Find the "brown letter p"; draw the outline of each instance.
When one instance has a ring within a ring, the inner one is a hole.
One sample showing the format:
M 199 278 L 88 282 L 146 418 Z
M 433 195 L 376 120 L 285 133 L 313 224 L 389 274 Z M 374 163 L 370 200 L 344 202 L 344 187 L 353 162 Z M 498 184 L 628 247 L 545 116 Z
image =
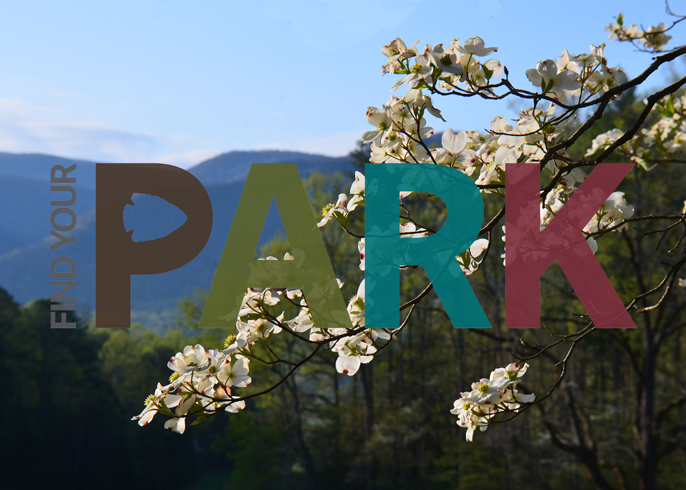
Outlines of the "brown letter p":
M 157 274 L 177 269 L 194 259 L 204 247 L 209 238 L 212 226 L 212 206 L 205 188 L 192 174 L 175 166 L 160 164 L 96 164 L 96 319 L 98 328 L 130 328 L 131 287 L 130 276 L 134 274 Z M 178 207 L 187 217 L 184 224 L 165 237 L 148 241 L 134 242 L 124 226 L 123 215 L 125 206 L 132 203 L 131 199 L 134 193 L 147 194 L 157 196 Z

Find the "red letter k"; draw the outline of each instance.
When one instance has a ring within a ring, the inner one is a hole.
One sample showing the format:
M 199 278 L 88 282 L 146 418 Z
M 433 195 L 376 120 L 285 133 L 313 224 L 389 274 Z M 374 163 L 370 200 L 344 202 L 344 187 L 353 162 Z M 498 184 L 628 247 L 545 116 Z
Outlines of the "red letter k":
M 506 328 L 540 328 L 540 276 L 556 259 L 594 324 L 600 328 L 637 328 L 586 241 L 582 231 L 633 166 L 633 163 L 599 163 L 547 226 L 541 232 L 540 168 L 538 163 L 506 164 Z

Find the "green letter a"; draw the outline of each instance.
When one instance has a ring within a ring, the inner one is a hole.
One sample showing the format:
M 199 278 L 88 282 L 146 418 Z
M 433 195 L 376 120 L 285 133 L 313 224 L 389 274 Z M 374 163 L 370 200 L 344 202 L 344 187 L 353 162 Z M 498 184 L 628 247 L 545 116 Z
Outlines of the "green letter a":
M 317 225 L 304 187 L 295 164 L 253 164 L 248 175 L 200 322 L 200 328 L 227 328 L 227 321 L 235 321 L 247 288 L 302 288 L 314 325 L 318 328 L 353 328 L 319 229 Z M 253 260 L 272 199 L 276 201 L 289 244 L 295 260 Z

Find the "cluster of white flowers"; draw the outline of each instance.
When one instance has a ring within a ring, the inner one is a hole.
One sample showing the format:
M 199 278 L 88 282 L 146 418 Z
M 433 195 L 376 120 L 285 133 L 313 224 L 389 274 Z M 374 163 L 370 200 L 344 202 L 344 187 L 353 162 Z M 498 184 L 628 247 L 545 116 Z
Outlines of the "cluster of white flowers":
M 480 58 L 497 51 L 497 47 L 485 47 L 484 41 L 478 36 L 467 40 L 463 47 L 457 38 L 447 49 L 443 44 L 427 45 L 420 55 L 417 49 L 418 41 L 409 49 L 400 37 L 382 48 L 382 52 L 388 56 L 388 62 L 382 66 L 382 73 L 404 74 L 391 86 L 394 91 L 407 83 L 411 89 L 403 99 L 395 97 L 381 109 L 369 108 L 366 120 L 379 129 L 365 133 L 363 140 L 374 142 L 378 147 L 389 146 L 393 149 L 400 144 L 398 133 L 405 133 L 402 128 L 409 123 L 417 125 L 422 117 L 407 120 L 408 116 L 418 113 L 421 105 L 433 115 L 442 119 L 439 110 L 434 107 L 429 96 L 422 96 L 421 89 L 426 87 L 433 92 L 443 94 L 456 91 L 471 92 L 479 91 L 485 94 L 493 94 L 490 81 L 502 77 L 506 70 L 499 60 L 493 58 L 481 63 Z M 591 52 L 573 56 L 566 50 L 555 60 L 549 59 L 539 62 L 536 67 L 526 71 L 527 78 L 545 94 L 564 101 L 603 92 L 625 80 L 627 75 L 617 67 L 609 67 L 603 54 L 605 43 L 598 46 L 591 45 Z M 391 142 L 379 143 L 382 138 L 390 138 Z M 396 157 L 392 152 L 390 158 Z
M 223 350 L 206 350 L 202 345 L 188 346 L 169 360 L 168 366 L 173 372 L 170 378 L 170 384 L 163 386 L 159 384 L 154 394 L 146 398 L 144 411 L 131 420 L 139 420 L 139 426 L 147 425 L 159 411 L 170 418 L 164 426 L 180 433 L 184 433 L 187 417 L 196 416 L 200 419 L 224 411 L 235 413 L 245 408 L 245 401 L 233 394 L 231 388 L 241 388 L 250 385 L 249 364 L 254 344 L 281 333 L 285 327 L 295 333 L 309 332 L 309 340 L 327 344 L 330 350 L 338 354 L 336 365 L 337 371 L 352 376 L 358 371 L 361 364 L 369 363 L 377 349 L 375 343 L 380 340 L 389 341 L 394 332 L 381 329 L 364 329 L 364 280 L 348 304 L 348 311 L 356 333 L 343 329 L 325 329 L 315 328 L 301 289 L 249 289 L 244 296 L 236 324 L 237 334 L 228 336 Z M 298 315 L 285 321 L 283 312 L 277 317 L 270 317 L 266 307 L 277 305 L 285 297 L 289 303 L 299 307 Z M 363 268 L 363 257 L 364 243 L 362 239 L 361 243 L 362 257 L 361 268 Z M 287 253 L 283 260 L 293 260 L 292 255 Z M 264 260 L 277 260 L 274 256 Z
M 170 378 L 171 383 L 165 386 L 158 383 L 155 393 L 145 400 L 145 407 L 141 414 L 132 418 L 142 426 L 147 425 L 158 412 L 171 417 L 165 423 L 164 427 L 182 434 L 185 430 L 187 417 L 192 416 L 205 417 L 222 411 L 236 413 L 246 407 L 244 402 L 232 394 L 231 388 L 241 388 L 250 384 L 249 369 L 249 359 L 237 353 L 235 344 L 223 350 L 205 350 L 203 346 L 199 345 L 188 346 L 169 360 L 168 367 L 174 372 Z
M 671 36 L 666 34 L 668 28 L 664 23 L 660 23 L 656 26 L 651 26 L 645 30 L 635 24 L 631 24 L 628 28 L 624 25 L 623 16 L 621 13 L 616 19 L 617 23 L 610 23 L 605 27 L 605 31 L 609 33 L 611 40 L 626 41 L 634 42 L 641 46 L 647 50 L 660 51 L 664 48 L 671 38 Z
M 594 255 L 598 250 L 598 244 L 594 237 L 590 235 L 610 227 L 615 231 L 623 231 L 627 229 L 626 219 L 632 217 L 635 209 L 625 201 L 624 192 L 614 191 L 582 230 L 587 234 L 586 241 Z M 580 182 L 586 176 L 580 169 L 576 168 L 568 175 L 566 184 L 559 184 L 556 189 L 548 193 L 545 199 L 540 204 L 540 231 L 544 230 L 554 217 L 568 200 L 573 189 L 573 185 L 566 185 L 570 182 Z M 513 240 L 526 240 L 529 235 L 525 222 L 522 221 Z M 503 224 L 503 242 L 506 241 L 506 228 Z M 501 256 L 504 265 L 506 265 L 506 255 L 504 252 Z M 519 244 L 518 249 L 525 250 L 525 246 Z
M 584 53 L 572 57 L 566 49 L 556 61 L 550 59 L 539 62 L 536 68 L 527 70 L 526 74 L 528 78 L 535 86 L 540 87 L 543 94 L 554 94 L 560 102 L 571 101 L 576 102 L 581 101 L 582 96 L 603 93 L 626 80 L 626 74 L 618 67 L 609 67 L 603 55 L 605 43 L 598 46 L 591 44 L 590 49 L 591 53 Z
M 336 204 L 328 204 L 322 211 L 323 216 L 317 226 L 321 228 L 332 219 L 336 219 L 344 228 L 349 220 L 349 213 L 355 210 L 359 204 L 364 202 L 365 184 L 365 178 L 363 174 L 355 171 L 355 179 L 350 188 L 351 199 L 344 193 L 339 194 Z
M 467 428 L 466 439 L 470 443 L 473 439 L 473 433 L 478 428 L 482 431 L 486 430 L 492 419 L 496 414 L 504 412 L 517 412 L 522 404 L 530 403 L 535 400 L 535 394 L 525 394 L 518 392 L 517 387 L 521 377 L 525 374 L 528 368 L 528 364 L 521 365 L 513 363 L 503 368 L 498 368 L 492 371 L 488 379 L 484 378 L 471 385 L 472 391 L 461 393 L 461 397 L 454 402 L 454 407 L 450 412 L 458 417 L 457 424 L 461 427 Z
M 624 156 L 649 171 L 658 162 L 681 161 L 686 158 L 686 95 L 679 96 L 671 95 L 655 103 L 653 111 L 660 116 L 654 124 L 648 128 L 643 128 L 630 140 L 617 148 L 615 153 Z M 586 155 L 587 157 L 593 155 L 599 150 L 603 150 L 615 142 L 622 136 L 623 132 L 616 129 L 597 135 Z
M 584 229 L 587 233 L 594 233 L 606 228 L 614 226 L 624 222 L 625 219 L 633 216 L 634 212 L 634 208 L 626 202 L 623 192 L 613 192 Z M 612 229 L 615 231 L 621 231 L 627 229 L 627 224 L 625 223 Z
M 624 132 L 616 128 L 615 128 L 607 132 L 602 133 L 593 139 L 591 148 L 587 150 L 585 156 L 588 157 L 593 155 L 599 150 L 603 150 L 617 141 L 621 137 L 623 136 Z
M 491 59 L 482 63 L 477 58 L 485 56 L 498 50 L 494 47 L 485 47 L 484 41 L 479 36 L 466 40 L 464 47 L 456 38 L 447 49 L 442 43 L 432 47 L 427 45 L 423 53 L 419 54 L 417 49 L 418 39 L 411 48 L 407 48 L 403 40 L 398 38 L 382 48 L 382 53 L 388 56 L 388 61 L 382 67 L 382 73 L 392 73 L 405 75 L 392 85 L 392 91 L 407 83 L 412 89 L 438 83 L 440 88 L 449 91 L 461 87 L 468 91 L 472 91 L 479 87 L 487 86 L 492 78 L 501 76 L 503 68 L 498 60 Z M 412 66 L 409 62 L 414 57 Z
M 434 110 L 429 97 L 423 95 L 421 89 L 410 88 L 404 98 L 393 96 L 389 102 L 380 109 L 373 107 L 367 108 L 366 119 L 375 129 L 364 133 L 362 137 L 363 143 L 371 143 L 372 161 L 379 162 L 392 162 L 421 163 L 430 161 L 429 150 L 421 141 L 433 134 L 433 129 L 426 126 L 426 121 L 423 116 L 426 109 Z
M 229 348 L 243 352 L 248 356 L 252 346 L 259 341 L 280 333 L 286 328 L 295 333 L 309 333 L 309 341 L 327 343 L 330 350 L 338 354 L 337 371 L 352 376 L 357 372 L 361 364 L 370 362 L 373 354 L 378 350 L 374 343 L 378 340 L 390 340 L 392 332 L 381 329 L 364 329 L 365 325 L 364 303 L 365 289 L 363 279 L 358 288 L 357 293 L 348 302 L 347 310 L 355 331 L 352 333 L 346 328 L 320 329 L 315 326 L 309 311 L 305 297 L 301 289 L 272 289 L 258 290 L 250 289 L 244 297 L 236 325 L 239 333 Z M 298 314 L 290 319 L 284 321 L 284 312 L 271 320 L 265 306 L 273 306 L 279 303 L 284 295 L 288 302 L 299 308 Z M 364 238 L 359 245 L 361 259 L 360 268 L 364 270 Z M 292 254 L 287 253 L 283 260 L 293 260 Z M 267 257 L 266 260 L 278 260 L 274 257 Z M 339 288 L 344 285 L 338 280 Z
M 498 59 L 482 63 L 477 60 L 498 50 L 494 47 L 486 47 L 481 37 L 467 39 L 463 47 L 456 39 L 447 49 L 441 44 L 426 47 L 420 55 L 417 49 L 418 41 L 409 49 L 400 37 L 381 49 L 388 59 L 381 72 L 405 75 L 392 86 L 394 90 L 407 83 L 410 87 L 404 98 L 394 97 L 380 109 L 370 106 L 367 111 L 367 121 L 376 128 L 363 134 L 363 141 L 371 144 L 371 163 L 434 163 L 458 169 L 469 176 L 478 175 L 475 181 L 485 193 L 503 193 L 505 163 L 541 162 L 550 145 L 559 137 L 555 116 L 558 105 L 552 101 L 546 109 L 532 108 L 522 110 L 512 122 L 501 116 L 495 116 L 486 134 L 468 130 L 458 131 L 448 129 L 443 133 L 440 147 L 430 149 L 423 140 L 434 131 L 427 127 L 424 116 L 426 112 L 443 119 L 429 97 L 422 94 L 422 87 L 435 92 L 487 88 L 492 78 L 500 77 L 504 70 Z M 604 44 L 590 46 L 590 52 L 572 56 L 566 49 L 557 60 L 549 59 L 526 71 L 527 78 L 545 94 L 560 102 L 580 102 L 594 95 L 603 93 L 627 79 L 621 68 L 609 66 L 604 56 Z M 575 168 L 564 175 L 557 189 L 549 194 L 541 205 L 541 230 L 546 226 L 586 176 L 582 170 Z M 456 259 L 467 275 L 476 271 L 489 244 L 484 237 Z M 594 142 L 593 153 L 622 135 L 616 131 Z M 544 168 L 553 176 L 566 163 L 551 158 Z M 598 244 L 589 236 L 589 244 L 595 253 Z M 327 211 L 336 213 L 338 204 Z M 591 233 L 592 225 L 586 232 Z

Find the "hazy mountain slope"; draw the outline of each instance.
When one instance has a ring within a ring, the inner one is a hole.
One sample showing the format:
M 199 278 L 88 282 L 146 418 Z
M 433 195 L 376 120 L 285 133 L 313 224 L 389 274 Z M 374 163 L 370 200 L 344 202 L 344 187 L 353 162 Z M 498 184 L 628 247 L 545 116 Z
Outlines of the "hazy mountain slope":
M 77 189 L 78 226 L 71 235 L 76 237 L 76 244 L 66 244 L 57 251 L 50 251 L 50 244 L 56 240 L 50 237 L 50 186 L 48 180 L 40 181 L 24 177 L 7 177 L 11 170 L 6 166 L 0 180 L 0 209 L 10 209 L 11 218 L 0 225 L 0 250 L 12 248 L 12 240 L 22 245 L 10 254 L 0 254 L 0 286 L 4 287 L 20 302 L 49 296 L 59 289 L 50 285 L 50 263 L 58 255 L 67 255 L 75 260 L 77 267 L 77 288 L 75 293 L 81 307 L 95 308 L 95 229 L 94 192 L 89 189 Z M 179 298 L 192 293 L 195 288 L 209 289 L 237 207 L 250 164 L 278 160 L 297 163 L 301 176 L 306 177 L 314 171 L 330 172 L 352 169 L 347 158 L 334 158 L 290 152 L 231 152 L 199 164 L 191 170 L 205 185 L 213 205 L 213 228 L 209 241 L 200 255 L 190 263 L 178 270 L 158 275 L 132 277 L 132 304 L 133 316 L 150 324 L 164 325 L 171 317 Z M 126 207 L 123 218 L 128 230 L 134 229 L 134 239 L 150 239 L 165 235 L 180 225 L 185 219 L 181 212 L 158 198 L 138 194 L 134 199 L 135 207 Z M 278 214 L 273 208 L 267 218 L 261 243 L 267 241 L 282 228 Z M 23 169 L 24 174 L 45 176 L 45 169 L 35 172 Z
M 77 176 L 77 185 L 84 188 L 95 189 L 95 177 L 94 162 L 90 162 L 82 160 L 65 158 L 41 154 L 20 154 L 0 152 L 0 183 L 6 176 L 23 177 L 41 181 L 49 181 L 51 168 L 55 165 L 60 165 L 68 167 L 76 163 L 77 167 L 75 171 L 69 174 Z
M 49 236 L 51 228 L 50 219 L 51 213 L 55 208 L 51 206 L 51 200 L 64 200 L 69 198 L 69 194 L 65 192 L 52 192 L 49 182 L 24 177 L 0 175 L 0 209 L 4 215 L 0 222 L 0 257 L 9 254 L 14 250 L 24 248 Z M 95 205 L 95 193 L 93 189 L 75 186 L 77 196 L 76 201 L 71 207 L 78 217 L 92 210 Z M 58 223 L 63 224 L 60 216 Z

